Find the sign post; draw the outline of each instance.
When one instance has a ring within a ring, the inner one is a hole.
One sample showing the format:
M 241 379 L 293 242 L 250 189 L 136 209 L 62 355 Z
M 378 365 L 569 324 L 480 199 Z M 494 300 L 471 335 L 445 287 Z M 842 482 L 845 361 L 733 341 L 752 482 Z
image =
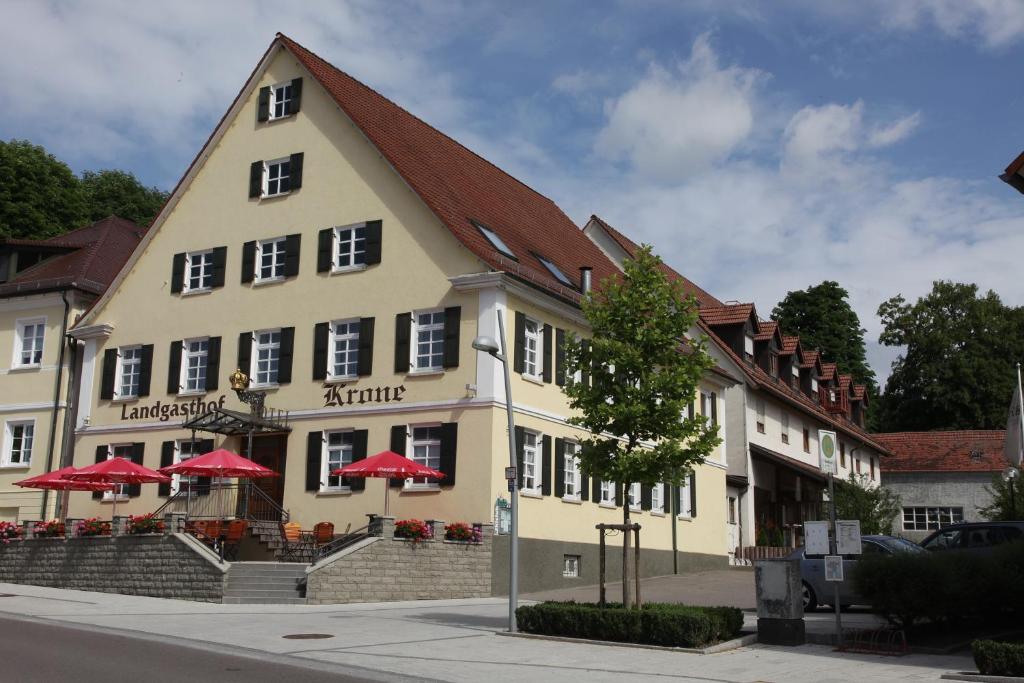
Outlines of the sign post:
M 843 646 L 843 640 L 840 601 L 840 584 L 843 580 L 842 563 L 842 557 L 838 556 L 838 572 L 834 572 L 838 553 L 836 533 L 836 517 L 834 483 L 836 440 L 836 435 L 834 431 L 819 430 L 819 454 L 821 470 L 828 473 L 829 509 L 829 518 L 833 532 L 830 536 L 830 556 L 825 558 L 826 580 L 832 581 L 834 586 L 833 601 L 837 644 L 838 648 Z M 832 571 L 831 576 L 836 578 L 830 578 L 830 567 Z

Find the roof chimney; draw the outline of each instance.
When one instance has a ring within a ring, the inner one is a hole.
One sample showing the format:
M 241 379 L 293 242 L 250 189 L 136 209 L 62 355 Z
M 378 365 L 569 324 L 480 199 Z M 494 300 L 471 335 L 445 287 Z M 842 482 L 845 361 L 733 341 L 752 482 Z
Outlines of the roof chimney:
M 580 268 L 580 286 L 581 292 L 585 295 L 591 292 L 592 286 L 592 267 L 584 266 Z

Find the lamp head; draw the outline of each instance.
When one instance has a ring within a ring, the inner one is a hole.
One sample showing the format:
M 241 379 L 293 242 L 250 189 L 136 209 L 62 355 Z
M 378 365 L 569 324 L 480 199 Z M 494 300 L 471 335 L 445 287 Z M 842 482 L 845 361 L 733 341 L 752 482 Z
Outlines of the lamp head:
M 1020 476 L 1020 472 L 1016 467 L 1010 466 L 1005 469 L 1002 473 L 1002 477 L 1005 481 L 1010 482 L 1016 479 Z
M 472 347 L 477 350 L 485 352 L 491 355 L 497 355 L 500 351 L 500 347 L 497 340 L 493 337 L 486 335 L 482 335 L 475 338 L 472 343 Z
M 237 369 L 229 375 L 229 382 L 232 390 L 237 392 L 245 390 L 250 385 L 250 380 L 248 376 L 239 369 Z

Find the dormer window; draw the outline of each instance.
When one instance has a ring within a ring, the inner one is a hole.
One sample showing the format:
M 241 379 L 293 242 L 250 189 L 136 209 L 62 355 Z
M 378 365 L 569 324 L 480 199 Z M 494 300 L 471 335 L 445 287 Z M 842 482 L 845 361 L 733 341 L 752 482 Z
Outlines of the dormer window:
M 816 398 L 818 395 L 818 382 L 816 378 L 812 377 L 811 380 L 811 396 Z
M 475 221 L 471 221 L 473 224 L 495 249 L 504 255 L 516 260 L 518 260 L 514 253 L 494 231 Z
M 794 382 L 799 382 L 800 374 L 800 370 L 798 362 L 795 356 L 791 364 L 791 372 Z
M 752 361 L 754 354 L 754 336 L 749 333 L 745 335 L 744 342 L 744 353 L 746 361 Z
M 539 255 L 535 254 L 534 255 L 537 259 L 558 281 L 567 286 L 572 287 L 572 283 L 566 275 L 551 261 Z
M 770 371 L 772 377 L 779 377 L 778 358 L 778 354 L 772 352 L 769 357 Z

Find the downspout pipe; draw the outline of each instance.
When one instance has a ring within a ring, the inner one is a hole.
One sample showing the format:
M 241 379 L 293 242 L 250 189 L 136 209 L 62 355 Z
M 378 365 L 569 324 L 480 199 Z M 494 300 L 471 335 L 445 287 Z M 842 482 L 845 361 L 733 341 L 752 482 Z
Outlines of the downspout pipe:
M 54 393 L 51 420 L 49 431 L 48 451 L 45 472 L 52 472 L 55 447 L 56 428 L 60 409 L 61 388 L 63 379 L 66 341 L 71 304 L 67 297 L 67 290 L 61 290 L 61 296 L 64 306 L 64 312 L 60 337 L 60 346 L 54 384 Z M 49 489 L 44 489 L 41 503 L 40 518 L 46 521 L 48 507 Z

